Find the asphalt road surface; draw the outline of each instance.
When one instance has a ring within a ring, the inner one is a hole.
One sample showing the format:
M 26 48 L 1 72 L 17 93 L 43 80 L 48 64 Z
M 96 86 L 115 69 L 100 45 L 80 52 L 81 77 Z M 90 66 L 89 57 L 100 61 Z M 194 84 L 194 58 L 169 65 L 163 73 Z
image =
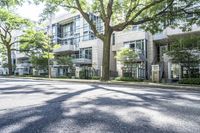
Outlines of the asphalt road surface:
M 114 86 L 108 85 L 97 85 L 51 81 L 34 80 L 24 79 L 8 79 L 0 78 L 0 133 L 200 133 L 200 91 L 164 89 L 160 88 Z

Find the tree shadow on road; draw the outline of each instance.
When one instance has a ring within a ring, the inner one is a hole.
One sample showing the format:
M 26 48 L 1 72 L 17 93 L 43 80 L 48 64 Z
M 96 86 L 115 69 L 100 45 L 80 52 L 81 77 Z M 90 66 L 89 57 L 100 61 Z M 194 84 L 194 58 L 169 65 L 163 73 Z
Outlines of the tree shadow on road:
M 144 93 L 130 92 L 125 91 L 127 90 L 113 89 L 96 85 L 91 85 L 91 87 L 86 89 L 78 90 L 74 92 L 69 93 L 61 94 L 57 97 L 46 102 L 46 104 L 35 107 L 21 108 L 14 110 L 7 111 L 7 113 L 0 116 L 0 131 L 5 132 L 11 129 L 16 133 L 27 133 L 50 132 L 101 132 L 130 133 L 134 132 L 138 133 L 142 133 L 146 132 L 151 133 L 166 133 L 181 132 L 186 129 L 181 129 L 184 125 L 177 127 L 175 127 L 174 123 L 170 123 L 171 121 L 165 123 L 162 120 L 156 118 L 152 119 L 152 115 L 161 114 L 157 117 L 168 117 L 181 118 L 185 115 L 192 115 L 192 117 L 197 118 L 200 116 L 200 109 L 195 107 L 185 108 L 181 105 L 177 105 L 169 104 L 168 103 L 176 100 L 180 101 L 183 100 L 189 102 L 195 102 L 196 105 L 199 100 L 194 100 L 181 97 L 176 93 L 170 92 L 163 92 L 160 90 L 144 90 Z M 188 116 L 188 119 L 195 123 L 200 122 L 199 119 L 191 120 Z M 98 90 L 102 90 L 106 93 L 100 94 L 96 94 Z M 188 130 L 188 132 L 193 132 L 199 129 L 196 127 L 191 130 Z M 88 96 L 88 94 L 93 94 L 98 96 L 92 97 Z M 155 123 L 154 119 L 160 120 L 158 123 Z M 82 95 L 86 95 L 87 97 L 81 97 Z M 194 113 L 190 114 L 192 109 Z M 160 122 L 163 122 L 164 128 Z M 179 111 L 184 108 L 183 112 Z M 122 95 L 121 97 L 117 97 L 118 95 Z M 179 117 L 175 116 L 179 113 Z M 35 116 L 38 119 L 34 119 Z

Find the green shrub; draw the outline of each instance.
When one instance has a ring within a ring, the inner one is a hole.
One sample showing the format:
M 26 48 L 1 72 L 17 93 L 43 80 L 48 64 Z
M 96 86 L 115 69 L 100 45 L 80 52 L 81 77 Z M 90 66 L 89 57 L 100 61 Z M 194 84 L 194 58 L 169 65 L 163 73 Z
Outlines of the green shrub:
M 179 84 L 191 84 L 200 85 L 200 78 L 185 78 L 187 79 L 183 79 L 179 81 Z
M 79 73 L 79 78 L 81 79 L 85 79 L 85 71 L 83 70 L 82 69 Z
M 56 77 L 58 78 L 63 79 L 69 79 L 71 77 L 67 76 L 63 75 L 63 76 Z
M 140 79 L 136 79 L 131 77 L 116 77 L 115 80 L 120 81 L 129 81 L 142 82 L 144 80 Z
M 100 80 L 100 77 L 98 76 L 93 76 L 92 79 L 95 80 Z

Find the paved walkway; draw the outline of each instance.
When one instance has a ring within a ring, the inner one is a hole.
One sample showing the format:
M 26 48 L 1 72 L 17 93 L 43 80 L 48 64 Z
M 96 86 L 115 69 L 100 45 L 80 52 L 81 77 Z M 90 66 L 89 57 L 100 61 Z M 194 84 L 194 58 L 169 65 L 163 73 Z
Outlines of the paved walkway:
M 51 133 L 80 133 L 129 133 L 200 133 L 200 91 L 188 90 L 179 90 L 148 87 L 108 85 L 78 83 L 72 82 L 51 81 L 22 79 L 8 79 L 0 78 L 0 133 Z

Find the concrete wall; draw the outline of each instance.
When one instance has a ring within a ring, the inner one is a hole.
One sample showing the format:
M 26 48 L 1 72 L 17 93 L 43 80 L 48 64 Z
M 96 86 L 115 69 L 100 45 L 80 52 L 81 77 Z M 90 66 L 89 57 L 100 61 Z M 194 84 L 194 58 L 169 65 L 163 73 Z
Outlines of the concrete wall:
M 99 69 L 99 71 L 102 65 L 103 49 L 103 44 L 101 40 L 97 39 L 94 40 L 86 41 L 84 41 L 80 42 L 79 48 L 85 48 L 92 47 L 92 65 L 95 69 Z

